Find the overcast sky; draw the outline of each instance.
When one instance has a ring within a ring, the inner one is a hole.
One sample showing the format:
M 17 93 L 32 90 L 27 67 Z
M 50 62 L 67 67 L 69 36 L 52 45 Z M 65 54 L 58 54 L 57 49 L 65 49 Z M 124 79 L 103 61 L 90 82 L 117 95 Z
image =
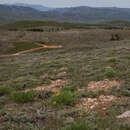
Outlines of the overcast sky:
M 9 3 L 7 2 L 11 3 L 15 2 L 24 3 L 39 4 L 41 4 L 45 6 L 54 7 L 64 7 L 79 6 L 87 6 L 102 7 L 126 7 L 130 8 L 130 0 L 0 0 L 0 3 Z

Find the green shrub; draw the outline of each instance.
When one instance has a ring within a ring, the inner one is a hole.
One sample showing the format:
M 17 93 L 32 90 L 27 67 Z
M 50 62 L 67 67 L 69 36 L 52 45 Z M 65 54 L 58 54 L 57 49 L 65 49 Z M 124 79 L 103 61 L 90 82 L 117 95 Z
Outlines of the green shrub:
M 116 76 L 117 74 L 118 73 L 112 70 L 108 70 L 110 71 L 107 71 L 103 74 L 108 78 L 112 78 Z
M 121 95 L 125 96 L 130 97 L 130 91 L 128 90 L 122 90 L 121 93 Z
M 114 86 L 110 89 L 112 90 L 108 93 L 111 95 L 118 96 L 120 97 L 120 90 L 115 86 Z
M 119 126 L 119 130 L 130 130 L 130 124 L 122 124 Z
M 10 94 L 12 90 L 12 88 L 8 87 L 0 87 L 0 96 L 2 96 L 6 94 Z
M 112 62 L 116 62 L 118 60 L 115 58 L 111 58 L 107 61 Z
M 15 102 L 22 103 L 30 102 L 34 100 L 34 98 L 36 95 L 35 91 L 29 91 L 27 92 L 16 92 L 12 94 L 12 98 Z
M 86 123 L 74 123 L 72 124 L 68 127 L 63 130 L 94 130 L 96 129 L 92 126 Z
M 56 105 L 69 105 L 73 103 L 78 97 L 78 94 L 74 92 L 70 91 L 67 91 L 65 90 L 63 91 L 58 95 L 53 96 L 51 99 L 52 103 Z

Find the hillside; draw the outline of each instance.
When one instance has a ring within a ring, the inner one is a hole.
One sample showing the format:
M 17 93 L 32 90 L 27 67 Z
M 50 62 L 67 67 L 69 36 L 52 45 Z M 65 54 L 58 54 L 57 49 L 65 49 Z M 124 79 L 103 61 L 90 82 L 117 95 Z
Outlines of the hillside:
M 13 4 L 5 4 L 7 5 L 11 5 L 24 7 L 28 7 L 41 11 L 48 11 L 53 9 L 54 8 L 50 8 L 42 5 L 33 4 L 29 4 L 19 3 L 15 3 Z
M 130 9 L 126 8 L 94 8 L 85 6 L 68 8 L 60 8 L 53 10 L 42 12 L 29 7 L 14 6 L 0 5 L 0 23 L 7 23 L 18 20 L 29 19 L 51 19 L 61 21 L 73 22 L 90 23 L 94 23 L 110 21 L 117 20 L 123 20 L 130 21 Z
M 61 8 L 54 10 L 56 11 L 51 11 L 44 13 L 44 17 L 45 16 L 48 18 L 52 18 L 58 20 L 68 21 L 73 22 L 81 22 L 94 23 L 106 21 L 119 20 L 130 20 L 130 9 L 126 8 L 95 8 L 83 6 L 79 7 L 65 8 Z
M 4 5 L 0 5 L 0 23 L 7 23 L 12 22 L 17 20 L 30 19 L 40 19 L 42 16 L 42 14 L 38 11 L 34 9 L 27 7 L 11 6 Z

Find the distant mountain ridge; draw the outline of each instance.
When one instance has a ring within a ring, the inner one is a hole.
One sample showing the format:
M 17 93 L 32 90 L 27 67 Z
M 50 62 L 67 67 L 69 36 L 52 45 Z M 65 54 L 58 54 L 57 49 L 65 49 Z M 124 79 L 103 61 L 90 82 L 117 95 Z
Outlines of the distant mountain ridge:
M 92 7 L 82 6 L 78 7 L 62 8 L 57 8 L 53 10 L 45 11 L 40 11 L 31 7 L 18 6 L 10 5 L 0 5 L 0 23 L 7 23 L 19 20 L 31 19 L 46 20 L 44 19 L 63 21 L 71 22 L 90 23 L 95 23 L 111 21 L 115 20 L 118 21 L 118 20 L 125 21 L 130 21 L 130 8 L 125 8 L 107 7 L 100 7 L 102 8 L 96 7 Z
M 56 17 L 56 13 L 57 15 L 57 20 L 61 20 L 61 19 L 66 21 L 77 22 L 82 22 L 93 23 L 109 21 L 118 20 L 123 20 L 130 21 L 130 8 L 125 8 L 109 7 L 93 7 L 81 6 L 79 7 L 66 8 L 62 8 L 56 9 L 56 10 L 52 12 L 53 11 L 47 12 L 49 13 L 48 16 L 49 16 L 54 17 L 52 18 Z
M 0 5 L 0 22 L 1 24 L 13 22 L 18 20 L 31 19 L 41 19 L 42 15 L 42 13 L 34 9 L 27 7 L 12 6 L 4 5 Z
M 11 4 L 5 4 L 8 5 L 19 6 L 24 7 L 28 7 L 41 11 L 46 11 L 53 10 L 55 8 L 50 8 L 42 5 L 32 4 L 18 3 L 15 3 Z

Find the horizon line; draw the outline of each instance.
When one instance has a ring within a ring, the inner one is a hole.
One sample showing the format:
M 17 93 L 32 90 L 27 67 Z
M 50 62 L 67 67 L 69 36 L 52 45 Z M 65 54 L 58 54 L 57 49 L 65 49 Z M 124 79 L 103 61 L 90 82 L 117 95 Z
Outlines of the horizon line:
M 19 2 L 7 2 L 9 3 L 5 2 L 1 2 L 3 3 L 0 2 L 0 4 L 3 5 L 7 5 L 19 4 L 23 4 L 34 5 L 38 5 L 50 8 L 67 8 L 80 7 L 84 7 L 97 8 L 130 8 L 130 7 L 126 7 L 112 6 L 91 6 L 85 5 L 81 5 L 77 6 L 79 5 L 75 6 L 66 6 L 56 7 L 48 6 L 38 3 L 40 4 L 34 3 L 27 3 L 23 2 L 25 3 Z M 16 6 L 17 6 L 18 5 L 16 5 Z

